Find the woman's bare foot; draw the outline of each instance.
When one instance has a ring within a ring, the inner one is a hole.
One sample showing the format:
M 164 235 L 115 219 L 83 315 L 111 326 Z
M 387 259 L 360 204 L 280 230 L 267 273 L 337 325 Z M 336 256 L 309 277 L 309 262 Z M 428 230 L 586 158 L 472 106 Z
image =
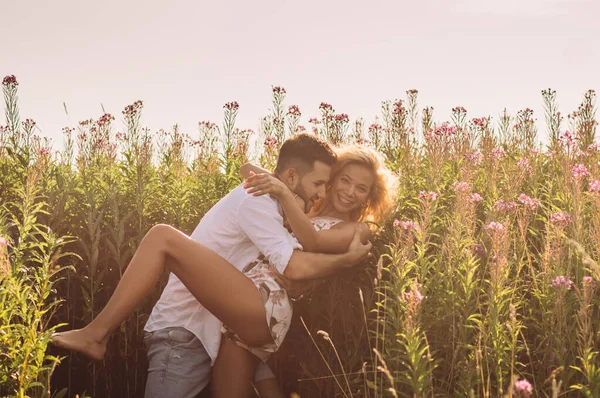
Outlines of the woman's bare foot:
M 59 332 L 52 335 L 51 340 L 54 344 L 62 348 L 82 353 L 95 360 L 102 360 L 105 353 L 107 344 L 106 339 L 99 341 L 90 336 L 86 329 L 79 329 L 63 332 Z

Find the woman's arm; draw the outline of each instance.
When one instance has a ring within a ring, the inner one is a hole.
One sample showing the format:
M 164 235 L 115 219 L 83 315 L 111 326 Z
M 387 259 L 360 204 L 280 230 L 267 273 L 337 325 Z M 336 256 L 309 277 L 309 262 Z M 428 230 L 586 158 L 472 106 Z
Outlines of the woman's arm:
M 333 254 L 346 252 L 353 238 L 355 231 L 359 232 L 361 241 L 364 245 L 369 240 L 371 232 L 367 224 L 360 222 L 341 222 L 330 229 L 317 232 L 318 236 L 317 240 L 318 244 L 318 252 L 325 253 L 331 253 Z
M 246 179 L 244 186 L 245 190 L 249 188 L 248 192 L 256 196 L 269 194 L 277 198 L 281 204 L 290 226 L 296 237 L 302 246 L 304 251 L 313 252 L 317 252 L 319 235 L 315 230 L 310 220 L 299 205 L 296 197 L 288 187 L 281 181 L 272 175 L 268 174 L 255 174 L 251 173 L 250 177 Z
M 270 171 L 248 162 L 248 163 L 243 164 L 240 168 L 240 173 L 244 179 L 246 179 L 250 177 L 252 172 L 255 174 L 271 174 L 271 172 Z

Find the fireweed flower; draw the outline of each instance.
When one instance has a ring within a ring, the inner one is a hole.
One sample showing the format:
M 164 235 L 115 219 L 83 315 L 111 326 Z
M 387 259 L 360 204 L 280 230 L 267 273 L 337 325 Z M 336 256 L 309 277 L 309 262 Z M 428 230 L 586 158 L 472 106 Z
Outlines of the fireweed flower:
M 423 297 L 418 288 L 419 287 L 414 287 L 408 292 L 403 292 L 401 296 L 398 296 L 398 299 L 407 303 L 419 304 L 422 301 Z
M 594 281 L 592 277 L 590 276 L 584 276 L 583 278 L 583 282 L 584 286 L 587 285 L 593 285 L 594 283 Z
M 523 193 L 521 193 L 517 199 L 517 201 L 526 207 L 528 207 L 531 211 L 535 211 L 540 204 L 540 200 L 532 198 L 527 195 Z
M 600 144 L 596 143 L 592 143 L 594 144 L 590 144 L 587 149 L 590 152 L 596 152 L 600 151 Z
M 333 107 L 329 104 L 324 102 L 321 102 L 319 109 L 325 111 L 333 111 Z
M 522 157 L 516 164 L 516 166 L 519 167 L 520 170 L 526 173 L 531 174 L 532 168 L 527 158 L 526 157 Z
M 494 205 L 494 209 L 497 211 L 502 212 L 511 212 L 516 210 L 517 209 L 517 205 L 515 202 L 511 201 L 498 200 Z
M 499 147 L 496 147 L 492 149 L 491 154 L 491 158 L 496 160 L 500 160 L 505 158 L 506 156 L 506 154 L 503 148 Z
M 232 101 L 234 102 L 229 102 L 225 104 L 223 108 L 229 110 L 237 110 L 239 109 L 239 105 L 237 101 Z
M 0 249 L 1 249 L 7 246 L 8 244 L 8 240 L 5 238 L 1 236 L 0 237 Z
M 427 201 L 435 201 L 437 198 L 437 193 L 432 191 L 428 192 L 424 191 L 420 191 L 418 198 Z
M 14 87 L 18 86 L 18 83 L 16 77 L 13 75 L 8 75 L 3 78 L 3 83 L 2 81 L 3 86 L 9 86 Z
M 297 116 L 301 116 L 301 113 L 298 106 L 296 105 L 291 105 L 288 109 L 288 115 Z
M 474 193 L 468 197 L 468 201 L 470 202 L 477 203 L 484 199 L 482 197 L 481 195 L 477 193 Z
M 467 192 L 470 190 L 470 186 L 468 182 L 456 182 L 451 186 L 458 192 Z
M 600 194 L 600 180 L 592 180 L 590 183 L 589 192 L 592 193 Z
M 482 153 L 478 151 L 474 152 L 473 152 L 465 154 L 465 158 L 466 160 L 471 162 L 475 165 L 478 165 L 482 163 L 483 157 Z
M 502 223 L 498 222 L 492 221 L 485 226 L 485 228 L 490 234 L 495 235 L 500 235 L 505 233 L 506 232 L 506 228 Z
M 265 138 L 264 145 L 268 147 L 273 147 L 277 146 L 278 142 L 277 138 L 273 136 L 268 136 Z
M 486 255 L 486 249 L 484 245 L 479 243 L 477 244 L 475 244 L 472 249 L 474 254 L 475 254 L 482 257 Z
M 404 221 L 395 220 L 394 222 L 394 226 L 399 229 L 406 231 L 415 230 L 419 227 L 418 226 L 415 222 L 410 220 Z
M 517 392 L 518 396 L 527 397 L 531 396 L 533 392 L 533 388 L 529 381 L 526 379 L 523 379 L 516 381 L 514 385 L 515 389 Z
M 562 275 L 558 276 L 553 280 L 551 284 L 554 289 L 558 290 L 571 290 L 573 283 L 570 279 Z
M 577 164 L 573 166 L 572 173 L 575 178 L 579 180 L 590 175 L 590 174 L 588 170 L 584 164 Z
M 558 212 L 553 214 L 552 214 L 550 219 L 553 224 L 560 226 L 564 226 L 568 225 L 571 221 L 572 219 L 569 213 L 567 212 Z

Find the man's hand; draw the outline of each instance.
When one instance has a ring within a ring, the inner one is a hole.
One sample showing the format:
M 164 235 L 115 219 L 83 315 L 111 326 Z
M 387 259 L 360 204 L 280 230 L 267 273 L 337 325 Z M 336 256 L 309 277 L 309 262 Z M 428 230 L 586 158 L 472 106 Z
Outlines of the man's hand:
M 353 238 L 349 246 L 347 254 L 349 263 L 348 266 L 353 266 L 359 263 L 364 260 L 368 256 L 370 251 L 372 247 L 372 243 L 368 240 L 364 245 L 361 241 L 361 236 L 359 230 L 357 229 L 354 234 Z
M 293 281 L 287 278 L 276 270 L 274 276 L 275 280 L 281 287 L 287 291 L 289 297 L 295 300 L 301 299 L 308 291 L 312 290 L 316 283 L 316 280 L 297 281 Z

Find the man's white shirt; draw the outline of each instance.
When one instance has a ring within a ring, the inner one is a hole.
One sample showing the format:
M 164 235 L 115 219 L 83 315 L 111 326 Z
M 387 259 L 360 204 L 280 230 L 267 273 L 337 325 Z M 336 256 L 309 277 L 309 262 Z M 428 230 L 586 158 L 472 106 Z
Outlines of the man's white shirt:
M 282 275 L 292 255 L 294 249 L 303 249 L 300 245 L 283 226 L 283 217 L 279 202 L 267 195 L 255 197 L 246 193 L 240 184 L 207 212 L 192 234 L 190 238 L 214 251 L 241 271 L 247 265 L 258 257 L 260 253 L 264 254 Z M 222 323 L 199 303 L 179 279 L 171 272 L 168 283 L 151 313 L 144 330 L 150 332 L 169 327 L 182 327 L 190 331 L 201 341 L 214 364 L 220 345 Z

